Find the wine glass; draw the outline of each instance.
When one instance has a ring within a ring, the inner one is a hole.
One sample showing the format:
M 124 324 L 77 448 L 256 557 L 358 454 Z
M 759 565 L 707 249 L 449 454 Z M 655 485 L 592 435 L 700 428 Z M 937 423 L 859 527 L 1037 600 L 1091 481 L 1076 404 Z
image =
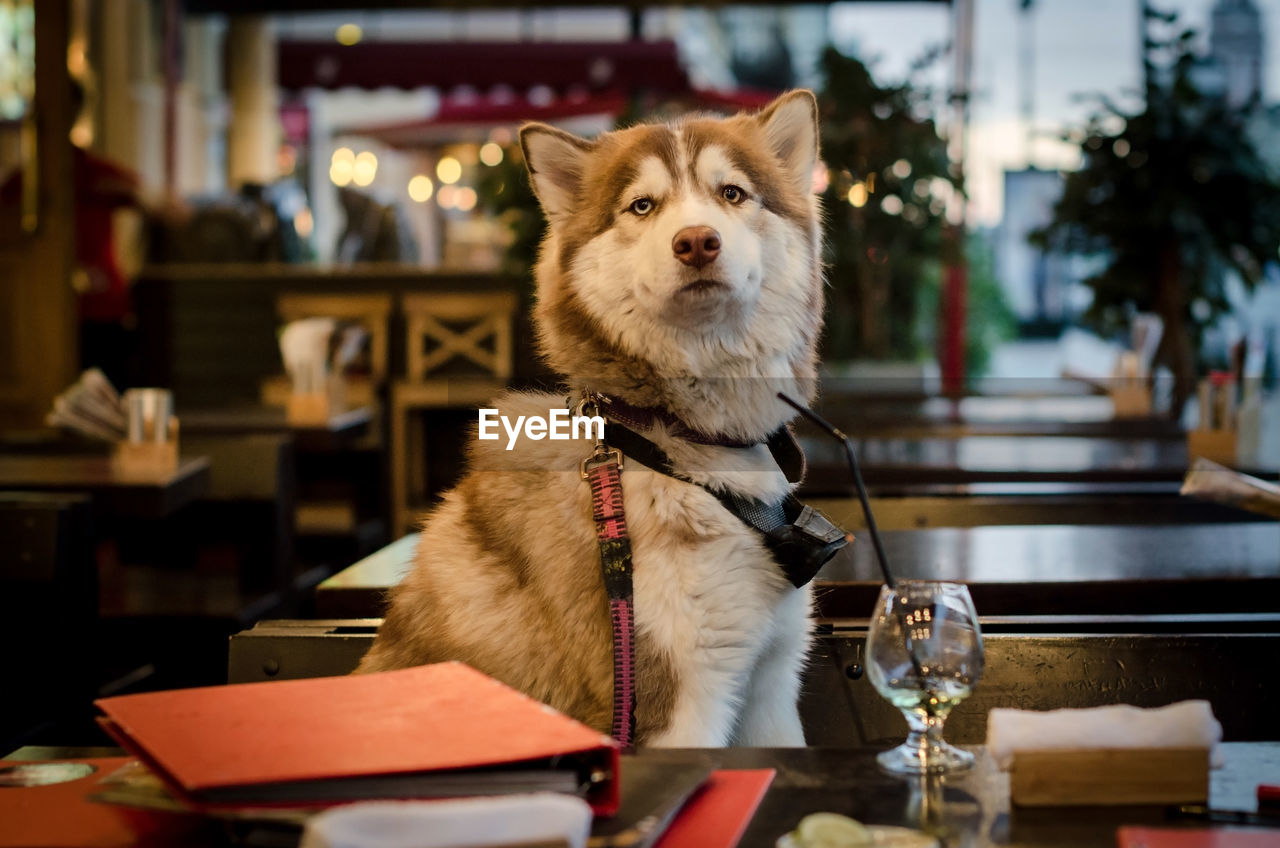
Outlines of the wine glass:
M 943 738 L 943 724 L 951 709 L 971 693 L 983 670 L 982 637 L 973 604 L 966 586 L 955 582 L 899 580 L 894 588 L 882 587 L 873 616 L 867 642 L 867 671 L 878 693 L 902 711 L 910 730 L 905 743 L 876 757 L 884 769 L 898 774 L 933 774 L 963 770 L 973 766 L 974 754 L 949 745 Z

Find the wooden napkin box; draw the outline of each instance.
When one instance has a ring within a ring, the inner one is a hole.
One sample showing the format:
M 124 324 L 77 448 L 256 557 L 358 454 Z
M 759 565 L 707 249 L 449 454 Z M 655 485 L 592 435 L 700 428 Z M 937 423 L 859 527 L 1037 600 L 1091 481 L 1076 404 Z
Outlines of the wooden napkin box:
M 345 383 L 339 375 L 328 378 L 326 391 L 309 393 L 291 392 L 286 399 L 286 419 L 290 425 L 304 427 L 326 427 L 331 419 L 346 410 L 347 399 Z
M 1026 807 L 1202 803 L 1208 800 L 1210 751 L 1202 748 L 1152 748 L 1142 749 L 1016 751 L 1009 769 L 1010 797 L 1012 805 Z
M 1223 465 L 1233 466 L 1237 460 L 1237 429 L 1195 429 L 1187 433 L 1189 460 L 1201 457 Z
M 168 419 L 167 440 L 162 442 L 150 441 L 139 442 L 121 441 L 115 444 L 111 457 L 111 465 L 114 472 L 119 475 L 134 478 L 148 478 L 163 477 L 175 472 L 178 464 L 178 445 L 179 423 L 175 416 Z
M 1149 417 L 1152 413 L 1152 397 L 1150 389 L 1144 384 L 1136 381 L 1112 386 L 1109 393 L 1113 404 L 1113 417 L 1120 419 Z

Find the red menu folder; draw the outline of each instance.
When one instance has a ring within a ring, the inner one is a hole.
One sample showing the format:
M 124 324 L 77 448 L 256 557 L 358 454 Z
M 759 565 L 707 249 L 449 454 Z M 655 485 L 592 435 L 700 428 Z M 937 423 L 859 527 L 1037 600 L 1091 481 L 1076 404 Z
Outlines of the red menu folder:
M 1194 828 L 1157 828 L 1129 826 L 1117 829 L 1117 848 L 1275 848 L 1280 845 L 1280 832 L 1272 829 Z
M 688 801 L 657 842 L 655 848 L 734 848 L 741 838 L 775 776 L 774 769 L 756 770 L 718 770 L 712 773 L 703 788 Z
M 112 737 L 147 764 L 176 795 L 197 808 L 319 805 L 371 798 L 427 798 L 545 790 L 581 793 L 600 815 L 617 810 L 619 749 L 612 739 L 461 663 L 442 663 L 374 674 L 240 684 L 156 692 L 101 699 L 95 703 L 105 715 L 99 720 Z

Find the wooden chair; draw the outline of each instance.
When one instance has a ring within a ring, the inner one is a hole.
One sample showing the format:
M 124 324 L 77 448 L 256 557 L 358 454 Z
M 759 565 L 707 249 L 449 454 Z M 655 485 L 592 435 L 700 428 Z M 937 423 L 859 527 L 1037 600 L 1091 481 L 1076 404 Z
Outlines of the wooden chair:
M 513 292 L 484 292 L 474 293 L 451 292 L 435 294 L 406 294 L 401 302 L 406 324 L 406 379 L 413 383 L 443 377 L 474 376 L 477 367 L 481 376 L 505 380 L 510 378 L 513 368 L 513 321 L 517 300 Z M 450 371 L 449 366 L 456 360 L 463 360 L 473 366 L 469 372 Z
M 483 405 L 506 386 L 513 372 L 513 329 L 517 298 L 514 292 L 404 294 L 401 304 L 405 322 L 406 379 L 393 383 L 390 394 L 390 425 L 393 537 L 413 529 L 416 507 L 427 499 L 427 438 L 423 410 L 454 410 Z

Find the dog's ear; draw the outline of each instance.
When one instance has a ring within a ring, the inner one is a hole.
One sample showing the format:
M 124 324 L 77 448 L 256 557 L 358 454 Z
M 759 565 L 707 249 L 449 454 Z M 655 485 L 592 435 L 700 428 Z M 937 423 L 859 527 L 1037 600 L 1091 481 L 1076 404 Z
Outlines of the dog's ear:
M 811 190 L 813 169 L 818 158 L 819 146 L 818 106 L 815 96 L 809 90 L 796 90 L 780 96 L 765 108 L 757 117 L 764 131 L 767 142 L 796 188 L 807 194 Z
M 545 213 L 553 224 L 572 214 L 579 191 L 585 157 L 591 148 L 590 142 L 546 124 L 530 123 L 520 129 L 520 139 L 526 164 L 531 177 L 534 190 Z

